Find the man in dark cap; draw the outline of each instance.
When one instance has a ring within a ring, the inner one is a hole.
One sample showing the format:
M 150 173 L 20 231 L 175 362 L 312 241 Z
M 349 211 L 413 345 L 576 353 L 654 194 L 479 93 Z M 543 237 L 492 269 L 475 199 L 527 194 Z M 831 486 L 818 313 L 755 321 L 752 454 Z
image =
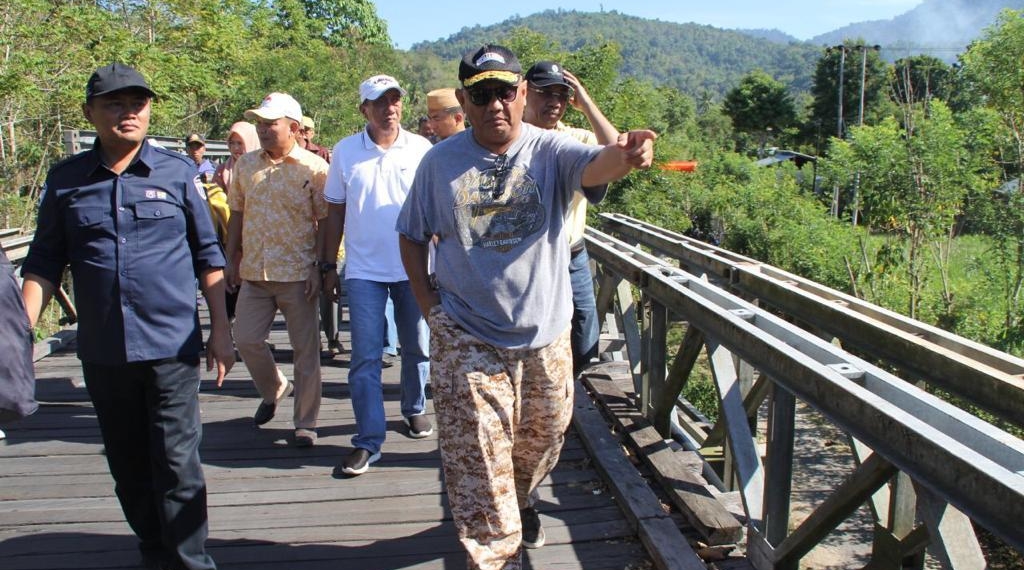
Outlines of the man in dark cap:
M 206 151 L 205 138 L 201 135 L 197 133 L 192 133 L 185 139 L 186 153 L 192 160 L 195 164 L 201 181 L 205 183 L 212 182 L 213 176 L 216 171 L 216 166 L 204 156 Z
M 569 332 L 572 309 L 568 275 L 569 251 L 564 220 L 575 189 L 581 189 L 592 202 L 601 199 L 608 183 L 652 162 L 654 133 L 648 130 L 625 133 L 605 147 L 584 145 L 570 138 L 522 122 L 527 87 L 517 57 L 504 46 L 488 45 L 466 54 L 460 65 L 457 98 L 473 127 L 447 139 L 424 155 L 397 223 L 403 261 L 418 303 L 430 326 L 431 375 L 440 447 L 451 510 L 472 570 L 521 570 L 522 547 L 537 548 L 546 540 L 535 505 L 535 489 L 555 466 L 572 413 L 573 379 Z M 435 282 L 428 278 L 428 245 L 436 235 Z
M 540 128 L 552 130 L 570 136 L 583 143 L 606 145 L 615 142 L 619 133 L 603 114 L 578 79 L 558 63 L 551 61 L 539 61 L 526 72 L 525 78 L 528 83 L 524 121 Z M 566 224 L 570 253 L 569 273 L 572 292 L 573 308 L 571 340 L 574 374 L 578 375 L 598 353 L 599 323 L 592 277 L 584 237 L 586 221 L 587 200 L 582 192 L 574 192 Z M 569 126 L 561 121 L 570 104 L 585 115 L 593 131 Z
M 135 69 L 116 63 L 96 70 L 88 81 L 83 112 L 98 133 L 93 148 L 56 164 L 48 174 L 40 202 L 36 232 L 23 268 L 23 298 L 33 327 L 53 293 L 65 267 L 70 264 L 79 314 L 77 345 L 86 386 L 95 409 L 117 495 L 128 523 L 139 538 L 144 565 L 149 568 L 212 570 L 215 564 L 204 548 L 207 535 L 206 487 L 198 452 L 201 434 L 198 399 L 201 334 L 197 310 L 195 285 L 197 278 L 210 310 L 211 332 L 207 344 L 207 371 L 217 367 L 217 386 L 235 362 L 225 307 L 223 269 L 225 262 L 193 163 L 183 155 L 152 146 L 146 139 L 154 92 Z

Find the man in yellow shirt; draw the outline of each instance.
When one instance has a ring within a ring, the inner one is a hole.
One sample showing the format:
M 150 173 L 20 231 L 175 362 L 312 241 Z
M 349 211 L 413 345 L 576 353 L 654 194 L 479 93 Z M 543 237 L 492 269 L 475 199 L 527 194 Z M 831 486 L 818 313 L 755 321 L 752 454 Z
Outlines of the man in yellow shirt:
M 278 403 L 295 390 L 294 412 L 295 446 L 306 447 L 314 445 L 317 439 L 316 428 L 321 399 L 320 345 L 318 309 L 318 298 L 321 287 L 321 269 L 317 256 L 323 241 L 323 221 L 328 212 L 323 193 L 328 167 L 326 161 L 301 147 L 297 141 L 302 119 L 301 107 L 295 99 L 285 93 L 270 93 L 258 108 L 246 111 L 246 118 L 255 121 L 262 150 L 241 155 L 236 164 L 228 196 L 231 215 L 229 222 L 227 252 L 228 260 L 227 277 L 230 286 L 240 288 L 233 331 L 237 348 L 263 400 L 253 418 L 257 427 L 273 419 Z M 283 313 L 294 352 L 294 385 L 277 367 L 266 342 L 277 309 Z
M 527 88 L 524 122 L 545 129 L 558 131 L 586 144 L 607 145 L 615 142 L 619 134 L 593 101 L 579 80 L 557 63 L 549 61 L 539 61 L 526 72 Z M 565 226 L 570 245 L 570 277 L 573 299 L 573 310 L 571 340 L 574 374 L 578 375 L 598 353 L 599 325 L 592 276 L 584 240 L 584 230 L 586 223 L 587 198 L 577 189 L 572 198 Z M 570 105 L 582 112 L 594 131 L 567 126 L 561 120 Z

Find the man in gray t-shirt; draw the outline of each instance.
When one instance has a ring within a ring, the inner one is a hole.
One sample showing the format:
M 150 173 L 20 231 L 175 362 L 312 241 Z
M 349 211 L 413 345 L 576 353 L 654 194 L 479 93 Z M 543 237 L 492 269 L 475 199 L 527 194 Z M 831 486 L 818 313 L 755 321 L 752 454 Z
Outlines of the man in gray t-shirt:
M 479 340 L 501 348 L 536 349 L 549 345 L 564 331 L 573 310 L 567 270 L 569 251 L 547 237 L 561 233 L 573 188 L 578 188 L 583 170 L 603 148 L 581 144 L 524 123 L 519 136 L 505 152 L 497 156 L 476 142 L 470 130 L 454 136 L 430 154 L 445 157 L 439 160 L 429 160 L 417 171 L 409 201 L 399 221 L 399 232 L 415 241 L 426 242 L 435 234 L 438 238 L 435 257 L 436 275 L 441 304 L 446 314 Z M 586 189 L 589 200 L 598 201 L 604 196 L 605 185 Z
M 397 223 L 402 259 L 414 293 L 431 329 L 431 374 L 440 446 L 451 510 L 471 568 L 517 570 L 521 567 L 521 547 L 542 547 L 545 538 L 534 503 L 534 490 L 556 464 L 572 411 L 573 371 L 568 326 L 572 309 L 568 275 L 569 245 L 563 229 L 573 189 L 581 187 L 591 201 L 600 200 L 608 183 L 652 162 L 654 132 L 634 131 L 620 135 L 615 144 L 597 148 L 522 123 L 526 87 L 516 56 L 502 46 L 488 45 L 465 55 L 460 65 L 458 98 L 473 128 L 437 144 L 423 157 Z M 435 239 L 436 289 L 428 279 L 428 244 Z

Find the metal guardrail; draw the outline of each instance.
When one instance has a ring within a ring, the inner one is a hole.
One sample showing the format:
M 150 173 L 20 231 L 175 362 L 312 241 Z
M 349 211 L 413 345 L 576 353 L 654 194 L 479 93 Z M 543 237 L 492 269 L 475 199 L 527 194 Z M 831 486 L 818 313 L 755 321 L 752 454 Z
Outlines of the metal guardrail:
M 676 260 L 680 266 L 692 272 L 722 279 L 729 290 L 771 306 L 783 313 L 838 338 L 845 346 L 857 349 L 898 367 L 913 379 L 920 379 L 946 390 L 1015 425 L 1024 427 L 1024 360 L 872 304 L 769 265 L 621 214 L 602 214 L 602 221 L 610 232 Z
M 641 411 L 654 416 L 673 413 L 675 401 L 701 351 L 706 351 L 720 401 L 721 421 L 706 434 L 708 445 L 716 432 L 722 435 L 734 471 L 725 477 L 739 489 L 749 522 L 747 551 L 751 562 L 758 570 L 796 568 L 801 558 L 864 502 L 872 503 L 876 514 L 875 561 L 882 568 L 930 545 L 951 568 L 971 568 L 984 559 L 968 519 L 976 521 L 1019 550 L 1024 547 L 1024 442 L 1019 439 L 735 295 L 705 280 L 709 273 L 675 268 L 662 258 L 606 234 L 588 228 L 587 247 L 599 268 L 598 309 L 604 313 L 613 307 L 624 336 Z M 790 490 L 792 486 L 795 397 L 821 412 L 853 437 L 860 461 L 848 478 L 796 529 L 789 531 Z M 751 422 L 765 398 L 769 398 L 767 454 L 763 460 Z M 671 314 L 687 322 L 686 336 L 672 360 L 666 343 Z M 756 381 L 744 385 L 744 365 L 760 373 Z M 722 286 L 735 285 L 736 280 L 722 279 Z M 640 290 L 640 303 L 633 298 L 633 290 Z
M 78 130 L 66 129 L 63 135 L 65 154 L 69 156 L 92 148 L 96 137 L 96 132 L 91 130 Z M 221 140 L 209 140 L 205 141 L 206 149 L 205 157 L 213 161 L 226 160 L 230 155 L 227 145 L 227 141 Z M 185 145 L 183 137 L 174 137 L 151 135 L 147 137 L 152 143 L 165 148 L 185 154 Z

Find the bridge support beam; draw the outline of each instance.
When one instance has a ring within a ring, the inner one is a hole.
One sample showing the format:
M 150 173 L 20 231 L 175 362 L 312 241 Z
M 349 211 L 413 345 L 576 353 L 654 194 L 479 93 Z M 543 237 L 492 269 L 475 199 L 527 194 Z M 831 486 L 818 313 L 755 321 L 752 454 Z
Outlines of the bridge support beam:
M 896 467 L 877 454 L 872 454 L 865 462 L 816 509 L 775 549 L 775 569 L 795 568 L 800 559 L 812 549 L 844 520 L 860 507 L 878 488 L 886 483 L 896 472 Z

